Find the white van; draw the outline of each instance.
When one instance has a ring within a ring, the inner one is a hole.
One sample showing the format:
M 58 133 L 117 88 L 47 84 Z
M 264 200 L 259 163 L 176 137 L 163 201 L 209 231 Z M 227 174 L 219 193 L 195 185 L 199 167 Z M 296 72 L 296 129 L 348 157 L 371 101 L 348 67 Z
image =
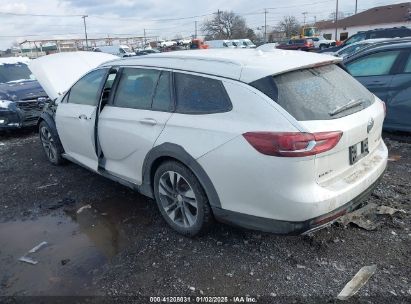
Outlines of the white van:
M 239 39 L 238 41 L 242 44 L 244 48 L 256 48 L 256 45 L 249 39 Z
M 232 43 L 235 48 L 246 48 L 245 44 L 244 46 L 243 43 L 239 40 L 231 40 Z
M 206 44 L 210 47 L 208 48 L 235 48 L 235 47 L 232 42 L 233 41 L 227 40 L 209 40 L 211 41 L 206 41 L 205 44 Z
M 115 55 L 121 57 L 127 57 L 134 56 L 137 54 L 130 49 L 127 45 L 113 45 L 111 46 L 100 46 L 93 49 L 93 51 L 97 52 L 101 52 L 110 54 Z

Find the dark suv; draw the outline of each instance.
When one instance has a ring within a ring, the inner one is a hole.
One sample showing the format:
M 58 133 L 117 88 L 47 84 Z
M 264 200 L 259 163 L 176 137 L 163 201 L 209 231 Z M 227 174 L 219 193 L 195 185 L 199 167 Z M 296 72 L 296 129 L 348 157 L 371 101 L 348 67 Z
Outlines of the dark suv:
M 27 59 L 10 57 L 12 58 L 0 58 L 0 131 L 4 130 L 36 125 L 38 119 L 42 112 L 43 107 L 49 100 L 46 94 L 38 82 L 33 77 L 27 65 Z
M 406 27 L 395 27 L 391 28 L 383 28 L 366 31 L 361 31 L 353 35 L 342 43 L 341 45 L 324 50 L 320 50 L 319 53 L 324 52 L 335 52 L 344 47 L 353 43 L 358 42 L 364 40 L 379 38 L 411 37 L 411 29 Z

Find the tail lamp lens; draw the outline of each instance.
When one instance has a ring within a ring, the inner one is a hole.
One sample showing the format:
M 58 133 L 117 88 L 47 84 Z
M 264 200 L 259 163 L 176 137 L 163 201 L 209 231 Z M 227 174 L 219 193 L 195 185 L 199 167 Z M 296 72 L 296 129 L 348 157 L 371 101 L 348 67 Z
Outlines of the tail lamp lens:
M 301 157 L 319 154 L 330 150 L 337 145 L 343 133 L 340 131 L 333 131 L 331 132 L 305 133 L 301 132 L 248 132 L 243 134 L 244 138 L 259 152 L 266 155 L 282 157 Z

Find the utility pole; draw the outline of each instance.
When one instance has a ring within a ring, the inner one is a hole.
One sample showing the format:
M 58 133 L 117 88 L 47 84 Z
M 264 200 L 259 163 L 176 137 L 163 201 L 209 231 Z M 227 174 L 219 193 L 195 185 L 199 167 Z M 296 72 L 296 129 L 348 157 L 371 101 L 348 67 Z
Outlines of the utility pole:
M 217 23 L 218 21 L 219 36 L 223 36 L 222 33 L 223 35 L 222 25 L 221 27 L 221 22 L 220 13 L 221 13 L 219 9 L 218 8 L 217 15 L 218 19 Z M 223 37 L 219 37 L 218 39 L 223 38 Z M 231 38 L 229 37 L 224 37 L 225 38 Z
M 146 30 L 144 27 L 143 31 L 144 37 L 144 44 L 143 49 L 147 48 L 146 47 L 147 41 L 146 34 Z
M 356 0 L 355 3 L 355 14 L 357 14 L 358 2 L 358 0 Z
M 199 21 L 195 21 L 195 31 L 194 38 L 197 39 L 197 22 Z
M 335 19 L 335 39 L 337 42 L 338 23 L 337 25 L 338 21 L 338 0 L 336 0 L 336 4 Z
M 264 25 L 265 23 L 264 28 L 264 43 L 267 43 L 267 9 L 264 9 Z
M 83 15 L 82 18 L 83 18 L 84 28 L 85 33 L 86 45 L 86 50 L 88 50 L 88 40 L 87 31 L 86 20 L 85 18 L 89 16 L 87 15 Z
M 302 12 L 302 13 L 304 17 L 303 26 L 305 29 L 306 22 L 306 18 L 307 12 Z

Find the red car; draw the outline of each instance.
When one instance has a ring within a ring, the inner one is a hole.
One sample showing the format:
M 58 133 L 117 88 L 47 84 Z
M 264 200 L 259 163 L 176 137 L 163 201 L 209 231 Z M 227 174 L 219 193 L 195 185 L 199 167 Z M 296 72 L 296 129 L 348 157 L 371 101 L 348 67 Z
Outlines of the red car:
M 276 48 L 280 49 L 289 50 L 296 50 L 309 51 L 314 49 L 314 42 L 311 40 L 313 39 L 291 39 L 285 44 L 281 44 L 276 47 Z

